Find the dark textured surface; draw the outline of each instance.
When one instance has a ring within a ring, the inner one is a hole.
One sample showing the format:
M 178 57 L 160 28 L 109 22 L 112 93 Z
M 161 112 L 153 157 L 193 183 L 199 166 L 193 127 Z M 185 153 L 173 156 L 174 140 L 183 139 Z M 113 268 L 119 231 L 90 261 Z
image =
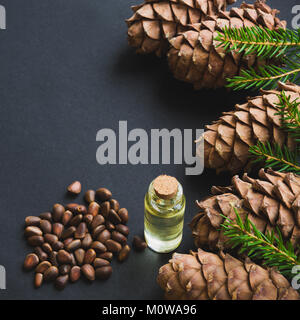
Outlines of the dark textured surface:
M 50 209 L 54 202 L 66 203 L 69 199 L 65 195 L 66 186 L 75 179 L 81 180 L 84 189 L 105 186 L 111 189 L 114 195 L 130 212 L 131 240 L 133 235 L 143 233 L 143 197 L 151 180 L 162 172 L 174 175 L 182 182 L 187 199 L 184 239 L 178 251 L 185 252 L 193 246 L 188 224 L 195 212 L 194 201 L 207 195 L 212 184 L 229 185 L 230 176 L 216 176 L 214 172 L 206 171 L 202 176 L 186 177 L 183 165 L 131 165 L 99 166 L 95 157 L 98 144 L 95 137 L 98 130 L 105 127 L 117 130 L 119 120 L 127 120 L 129 129 L 138 128 L 149 130 L 153 128 L 202 128 L 236 103 L 243 101 L 245 93 L 231 94 L 223 90 L 193 91 L 192 86 L 173 80 L 165 61 L 151 56 L 138 56 L 127 46 L 125 18 L 131 15 L 130 6 L 137 2 L 126 0 L 1 0 L 7 11 L 7 31 L 0 31 L 0 100 L 1 112 L 0 125 L 1 167 L 0 182 L 1 186 L 0 201 L 0 264 L 5 266 L 7 273 L 7 290 L 0 290 L 0 299 L 161 299 L 162 294 L 155 280 L 159 267 L 170 259 L 170 254 L 160 255 L 148 250 L 142 254 L 132 253 L 129 260 L 123 264 L 113 262 L 113 276 L 109 281 L 90 284 L 83 281 L 70 285 L 62 292 L 57 292 L 52 285 L 45 285 L 39 290 L 33 289 L 33 273 L 26 274 L 21 270 L 25 255 L 31 251 L 22 237 L 24 218 Z M 282 18 L 291 21 L 291 9 L 298 1 L 271 0 L 269 4 L 280 9 Z

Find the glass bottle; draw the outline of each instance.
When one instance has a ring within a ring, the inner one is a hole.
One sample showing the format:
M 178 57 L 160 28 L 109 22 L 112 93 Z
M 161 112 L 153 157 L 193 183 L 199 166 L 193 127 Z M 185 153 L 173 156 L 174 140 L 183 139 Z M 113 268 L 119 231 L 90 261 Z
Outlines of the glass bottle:
M 153 250 L 160 253 L 166 253 L 175 250 L 181 242 L 182 238 L 184 220 L 185 204 L 186 203 L 181 184 L 173 177 L 162 175 L 151 182 L 147 193 L 145 196 L 144 206 L 145 204 L 144 231 L 145 239 L 149 247 Z

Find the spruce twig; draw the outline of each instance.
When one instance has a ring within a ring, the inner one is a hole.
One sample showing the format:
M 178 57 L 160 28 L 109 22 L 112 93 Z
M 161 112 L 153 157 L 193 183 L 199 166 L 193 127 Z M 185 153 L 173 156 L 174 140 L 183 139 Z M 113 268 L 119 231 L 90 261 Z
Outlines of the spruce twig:
M 282 147 L 277 144 L 272 145 L 268 142 L 264 143 L 259 141 L 257 144 L 249 148 L 249 152 L 256 158 L 253 162 L 265 162 L 265 167 L 269 167 L 279 171 L 293 172 L 300 175 L 300 167 L 298 163 L 299 151 L 299 144 L 293 152 L 285 145 Z M 300 111 L 299 109 L 300 103 L 297 99 L 292 101 L 290 96 L 287 96 L 284 91 L 278 95 L 279 100 L 278 107 L 278 111 L 275 115 L 281 115 L 281 126 L 283 130 L 287 131 L 294 140 L 297 145 L 300 141 Z
M 233 248 L 240 247 L 240 253 L 247 253 L 250 258 L 255 259 L 262 260 L 264 265 L 271 267 L 275 267 L 284 275 L 289 278 L 292 278 L 291 270 L 295 265 L 300 265 L 300 259 L 296 254 L 291 242 L 284 243 L 284 242 L 279 229 L 276 230 L 278 234 L 276 237 L 273 230 L 271 233 L 264 234 L 258 230 L 254 224 L 246 217 L 245 221 L 243 222 L 235 206 L 234 209 L 236 216 L 236 220 L 234 221 L 224 215 L 225 222 L 221 225 L 225 235 L 228 239 L 228 242 Z
M 239 53 L 244 52 L 246 55 L 254 53 L 259 57 L 268 58 L 279 57 L 287 53 L 288 50 L 294 49 L 300 46 L 300 28 L 296 31 L 287 29 L 270 30 L 270 29 L 259 27 L 259 26 L 239 28 L 230 28 L 226 26 L 220 33 L 219 31 L 215 40 L 219 42 L 218 47 L 223 46 L 228 51 L 238 51 Z
M 294 138 L 296 143 L 300 142 L 300 102 L 296 100 L 291 101 L 291 97 L 287 96 L 285 92 L 283 92 L 278 96 L 280 101 L 277 105 L 278 105 L 279 110 L 277 114 L 281 116 L 282 124 L 282 128 L 288 132 Z
M 299 81 L 300 68 L 300 64 L 294 69 L 284 68 L 274 65 L 266 65 L 258 67 L 258 72 L 253 68 L 245 69 L 241 70 L 241 74 L 232 78 L 228 78 L 227 81 L 228 82 L 227 87 L 232 88 L 235 90 L 248 89 L 255 88 L 270 89 L 274 89 L 277 85 L 277 81 L 285 82 L 290 81 L 296 83 Z
M 249 150 L 250 153 L 255 156 L 253 163 L 264 162 L 264 166 L 281 172 L 283 171 L 288 172 L 292 172 L 300 175 L 300 166 L 298 165 L 297 156 L 298 156 L 297 152 L 290 151 L 287 146 L 280 147 L 278 144 L 272 145 L 268 142 L 264 143 L 259 141 L 256 145 L 250 147 Z
M 259 67 L 256 70 L 252 68 L 242 70 L 240 75 L 228 79 L 228 86 L 235 90 L 255 88 L 275 88 L 278 81 L 284 82 L 289 81 L 296 83 L 300 83 L 300 28 L 296 31 L 287 29 L 271 30 L 257 26 L 254 27 L 232 28 L 225 27 L 216 37 L 217 47 L 222 47 L 227 51 L 234 51 L 245 55 L 254 54 L 259 58 L 263 59 L 267 59 L 269 63 Z

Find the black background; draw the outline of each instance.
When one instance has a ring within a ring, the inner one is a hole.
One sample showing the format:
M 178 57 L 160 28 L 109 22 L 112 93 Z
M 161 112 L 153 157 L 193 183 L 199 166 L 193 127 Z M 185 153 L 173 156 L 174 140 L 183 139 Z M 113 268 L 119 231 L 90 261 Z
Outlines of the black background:
M 36 215 L 50 209 L 53 203 L 70 201 L 65 191 L 68 184 L 77 179 L 81 181 L 84 189 L 105 186 L 111 189 L 114 195 L 130 212 L 130 242 L 134 234 L 143 234 L 143 198 L 151 180 L 161 173 L 165 173 L 176 176 L 183 185 L 187 200 L 184 239 L 177 252 L 186 252 L 193 247 L 191 235 L 187 224 L 196 212 L 194 201 L 208 195 L 210 187 L 214 184 L 228 185 L 231 178 L 227 175 L 216 176 L 213 171 L 206 171 L 200 176 L 185 176 L 184 165 L 112 165 L 100 166 L 96 161 L 96 132 L 102 128 L 111 128 L 117 131 L 119 120 L 128 120 L 128 129 L 142 128 L 148 131 L 152 128 L 183 128 L 190 129 L 202 128 L 220 115 L 222 111 L 231 110 L 234 104 L 243 101 L 247 93 L 229 93 L 225 89 L 194 91 L 190 85 L 175 80 L 169 72 L 166 61 L 152 56 L 138 56 L 127 44 L 125 19 L 131 15 L 130 6 L 138 2 L 130 0 L 1 0 L 7 11 L 7 31 L 0 30 L 0 147 L 0 217 L 0 265 L 5 266 L 7 274 L 7 290 L 0 290 L 0 299 L 161 299 L 163 295 L 155 280 L 159 267 L 168 261 L 171 254 L 160 255 L 148 250 L 141 254 L 133 253 L 125 264 L 113 263 L 114 274 L 108 282 L 87 284 L 84 280 L 69 286 L 62 292 L 56 291 L 52 285 L 46 285 L 37 291 L 33 287 L 33 273 L 23 273 L 22 266 L 25 255 L 31 251 L 23 239 L 23 224 L 25 216 Z M 291 9 L 298 1 L 271 0 L 268 4 L 281 10 L 281 17 L 291 23 Z

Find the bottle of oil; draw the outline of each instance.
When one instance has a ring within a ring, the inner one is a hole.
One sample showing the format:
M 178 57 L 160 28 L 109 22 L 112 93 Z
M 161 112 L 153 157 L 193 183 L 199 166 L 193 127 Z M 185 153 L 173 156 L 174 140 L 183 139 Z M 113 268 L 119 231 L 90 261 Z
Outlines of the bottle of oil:
M 171 252 L 178 247 L 182 239 L 183 226 L 184 222 L 185 202 L 185 198 L 181 184 L 173 177 L 162 175 L 158 177 L 150 184 L 149 189 L 145 197 L 144 236 L 145 234 L 145 239 L 149 247 L 156 252 L 163 253 Z

